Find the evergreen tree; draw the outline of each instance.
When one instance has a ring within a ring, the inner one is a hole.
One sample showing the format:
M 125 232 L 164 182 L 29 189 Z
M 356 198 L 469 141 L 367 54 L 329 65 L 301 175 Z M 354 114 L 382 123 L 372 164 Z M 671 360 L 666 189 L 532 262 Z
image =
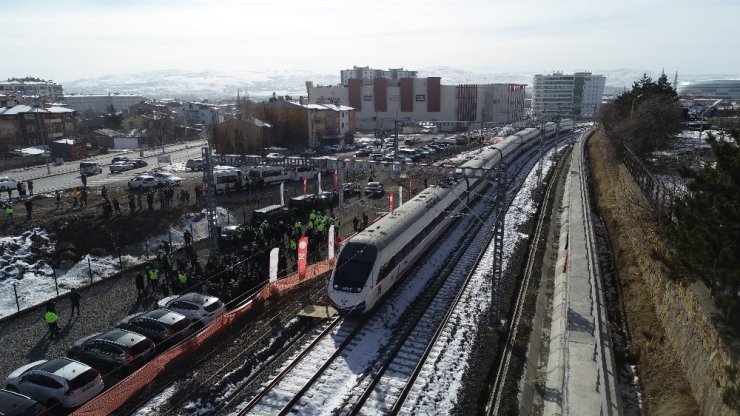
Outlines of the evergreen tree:
M 657 81 L 644 74 L 640 80 L 634 82 L 631 89 L 619 95 L 614 102 L 604 107 L 600 115 L 600 120 L 608 135 L 611 139 L 625 143 L 639 155 L 646 156 L 652 152 L 666 147 L 667 142 L 670 137 L 680 131 L 683 118 L 683 111 L 678 101 L 678 96 L 675 90 L 670 84 L 665 74 L 661 74 Z
M 114 106 L 110 105 L 108 108 L 108 113 L 103 116 L 106 127 L 115 130 L 119 130 L 122 128 L 123 114 L 119 112 L 117 112 Z
M 672 246 L 665 260 L 677 279 L 685 281 L 704 280 L 709 286 L 721 290 L 717 299 L 727 314 L 738 313 L 738 302 L 740 295 L 740 132 L 734 130 L 731 134 L 732 141 L 719 140 L 710 135 L 708 140 L 717 163 L 704 165 L 700 170 L 694 171 L 684 168 L 681 172 L 689 181 L 687 185 L 687 193 L 674 204 L 674 220 L 668 231 L 669 240 Z

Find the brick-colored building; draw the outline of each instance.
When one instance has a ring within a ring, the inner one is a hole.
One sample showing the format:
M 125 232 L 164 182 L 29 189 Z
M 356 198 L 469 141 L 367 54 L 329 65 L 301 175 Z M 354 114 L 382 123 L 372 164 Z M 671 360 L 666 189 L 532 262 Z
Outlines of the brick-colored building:
M 35 106 L 19 105 L 14 105 L 10 107 L 0 107 L 0 154 L 4 154 L 12 150 L 39 145 L 49 145 L 52 141 L 72 137 L 76 132 L 76 111 L 62 107 L 55 107 L 43 108 Z

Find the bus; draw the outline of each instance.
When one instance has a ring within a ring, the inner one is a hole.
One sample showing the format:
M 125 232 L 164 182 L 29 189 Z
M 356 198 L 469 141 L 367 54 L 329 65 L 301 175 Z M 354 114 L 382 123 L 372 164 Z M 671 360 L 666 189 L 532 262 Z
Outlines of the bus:
M 234 192 L 242 189 L 245 184 L 245 179 L 241 170 L 237 169 L 221 169 L 217 170 L 214 170 L 215 190 L 216 193 Z
M 279 183 L 290 179 L 291 175 L 288 169 L 283 167 L 265 166 L 253 166 L 248 168 L 247 176 L 249 181 L 253 183 L 261 183 L 266 184 Z

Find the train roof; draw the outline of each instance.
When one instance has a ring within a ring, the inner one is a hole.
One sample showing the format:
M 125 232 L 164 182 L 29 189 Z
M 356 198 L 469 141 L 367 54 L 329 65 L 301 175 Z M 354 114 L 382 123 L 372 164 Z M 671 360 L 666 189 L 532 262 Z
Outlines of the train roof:
M 451 187 L 440 185 L 434 185 L 427 188 L 413 198 L 402 205 L 391 213 L 386 214 L 378 221 L 370 225 L 364 230 L 352 237 L 349 241 L 359 243 L 371 244 L 381 249 L 385 247 L 389 241 L 395 240 L 415 222 L 427 214 L 429 210 L 434 208 L 440 200 L 450 192 Z

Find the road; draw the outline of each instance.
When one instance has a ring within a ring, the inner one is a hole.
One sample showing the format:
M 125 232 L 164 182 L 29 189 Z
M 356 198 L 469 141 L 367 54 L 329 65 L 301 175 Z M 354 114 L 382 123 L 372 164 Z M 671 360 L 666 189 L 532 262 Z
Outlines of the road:
M 171 163 L 183 162 L 190 158 L 200 157 L 202 145 L 206 144 L 205 140 L 186 142 L 185 144 L 166 145 L 164 154 L 161 148 L 143 151 L 143 159 L 147 162 L 148 166 L 121 173 L 110 173 L 107 167 L 113 157 L 123 155 L 131 157 L 140 157 L 140 153 L 135 151 L 111 153 L 90 158 L 85 160 L 97 162 L 103 166 L 103 173 L 88 177 L 87 185 L 92 187 L 105 185 L 110 186 L 116 186 L 125 185 L 129 178 L 137 174 L 143 173 L 164 165 L 157 162 L 157 156 L 165 154 L 170 156 Z M 34 193 L 52 192 L 56 190 L 63 190 L 82 185 L 79 170 L 79 160 L 65 163 L 59 166 L 50 166 L 51 175 L 48 174 L 46 166 L 40 166 L 24 169 L 0 172 L 0 176 L 6 175 L 18 180 L 32 179 L 34 183 Z M 200 173 L 181 172 L 177 175 L 184 178 L 201 175 Z M 7 194 L 3 193 L 0 198 L 7 198 Z

